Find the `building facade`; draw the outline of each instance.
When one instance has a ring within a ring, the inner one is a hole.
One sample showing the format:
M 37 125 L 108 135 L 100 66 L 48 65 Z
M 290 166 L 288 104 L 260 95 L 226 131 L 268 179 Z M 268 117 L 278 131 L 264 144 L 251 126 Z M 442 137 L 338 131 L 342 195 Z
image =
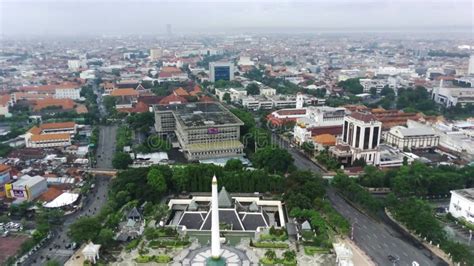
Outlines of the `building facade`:
M 451 191 L 451 196 L 449 208 L 451 215 L 459 219 L 463 219 L 472 224 L 474 224 L 474 188 L 468 188 L 466 189 L 455 190 Z
M 344 163 L 348 164 L 352 164 L 355 160 L 362 159 L 369 165 L 379 165 L 379 152 L 378 147 L 380 143 L 382 127 L 382 123 L 377 120 L 375 116 L 369 113 L 353 112 L 351 114 L 344 117 L 342 138 L 338 139 L 338 142 L 335 147 L 331 147 L 330 152 L 331 150 L 332 155 L 339 159 Z
M 215 82 L 219 80 L 223 80 L 228 81 L 234 80 L 234 72 L 235 67 L 233 63 L 227 62 L 211 62 L 210 64 L 209 62 L 210 80 L 211 82 Z
M 79 87 L 73 87 L 69 88 L 59 88 L 55 89 L 55 96 L 53 96 L 57 99 L 67 99 L 78 100 L 81 98 L 80 94 L 81 88 Z
M 391 128 L 386 137 L 385 142 L 393 146 L 397 147 L 401 150 L 407 150 L 423 148 L 432 148 L 438 146 L 440 138 L 431 128 L 410 128 L 399 126 Z
M 155 128 L 158 133 L 163 134 L 174 134 L 187 159 L 193 161 L 206 159 L 230 157 L 240 157 L 244 155 L 243 150 L 244 146 L 240 141 L 240 127 L 244 123 L 219 103 L 189 103 L 184 104 L 154 105 L 155 117 Z

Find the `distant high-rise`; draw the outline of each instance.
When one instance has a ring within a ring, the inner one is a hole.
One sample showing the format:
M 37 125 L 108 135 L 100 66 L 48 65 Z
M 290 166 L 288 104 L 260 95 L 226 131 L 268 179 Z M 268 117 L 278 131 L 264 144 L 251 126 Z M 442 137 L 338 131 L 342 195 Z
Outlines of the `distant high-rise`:
M 171 37 L 172 35 L 172 28 L 171 24 L 166 24 L 166 31 L 168 36 Z
M 468 71 L 468 75 L 474 75 L 474 54 L 471 54 L 469 61 Z
M 162 53 L 162 49 L 160 48 L 153 48 L 151 49 L 150 50 L 150 59 L 151 61 L 155 61 L 159 59 L 160 57 L 161 59 Z
M 221 80 L 230 81 L 234 79 L 234 64 L 230 62 L 211 62 L 210 64 L 209 62 L 210 80 L 211 82 L 215 82 L 219 80 Z

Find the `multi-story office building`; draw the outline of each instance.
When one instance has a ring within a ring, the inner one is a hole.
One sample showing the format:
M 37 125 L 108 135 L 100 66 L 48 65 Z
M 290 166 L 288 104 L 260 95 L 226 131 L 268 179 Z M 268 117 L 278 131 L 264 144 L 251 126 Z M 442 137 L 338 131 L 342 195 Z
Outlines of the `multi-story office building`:
M 376 165 L 379 163 L 379 152 L 378 147 L 380 143 L 382 126 L 381 122 L 377 120 L 375 116 L 369 113 L 353 112 L 344 118 L 342 137 L 335 146 L 330 149 L 332 154 L 344 163 L 351 164 L 358 159 L 363 159 L 367 164 Z
M 162 49 L 160 48 L 154 48 L 150 49 L 150 56 L 149 56 L 151 61 L 155 61 L 161 58 L 162 56 Z
M 240 141 L 240 127 L 244 123 L 219 103 L 188 103 L 186 104 L 154 105 L 155 117 L 155 128 L 158 133 L 167 134 L 174 133 L 184 153 L 188 160 L 200 160 L 205 159 L 243 156 L 243 145 Z
M 209 62 L 210 80 L 211 82 L 215 82 L 219 80 L 223 80 L 228 81 L 234 80 L 234 64 L 229 62 L 211 62 L 210 64 Z

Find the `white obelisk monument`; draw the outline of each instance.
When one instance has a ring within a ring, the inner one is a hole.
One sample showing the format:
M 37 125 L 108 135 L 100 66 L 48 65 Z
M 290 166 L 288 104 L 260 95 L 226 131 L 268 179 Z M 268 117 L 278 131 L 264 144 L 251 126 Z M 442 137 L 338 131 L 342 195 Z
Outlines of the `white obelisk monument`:
M 211 206 L 212 218 L 211 223 L 212 221 L 211 230 L 211 255 L 213 259 L 217 259 L 220 258 L 221 254 L 220 239 L 219 216 L 218 205 L 218 190 L 217 179 L 215 175 L 214 174 L 212 181 L 212 193 Z

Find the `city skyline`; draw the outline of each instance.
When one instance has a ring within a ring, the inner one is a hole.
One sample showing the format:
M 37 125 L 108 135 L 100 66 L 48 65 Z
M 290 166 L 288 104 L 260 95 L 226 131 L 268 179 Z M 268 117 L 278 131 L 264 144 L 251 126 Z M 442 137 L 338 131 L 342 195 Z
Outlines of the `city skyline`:
M 174 2 L 162 1 L 109 1 L 103 0 L 96 4 L 88 0 L 74 1 L 15 1 L 1 0 L 0 5 L 0 33 L 4 36 L 47 36 L 52 35 L 71 36 L 121 34 L 126 35 L 134 34 L 143 35 L 167 35 L 167 24 L 171 25 L 174 34 L 202 34 L 260 32 L 295 32 L 356 31 L 382 32 L 386 31 L 417 32 L 448 32 L 453 31 L 472 32 L 473 18 L 471 1 L 428 1 L 424 0 L 408 1 L 375 1 L 371 0 L 337 1 L 280 1 L 272 2 L 263 0 L 255 1 L 200 1 L 186 0 Z M 23 14 L 19 20 L 18 14 Z

